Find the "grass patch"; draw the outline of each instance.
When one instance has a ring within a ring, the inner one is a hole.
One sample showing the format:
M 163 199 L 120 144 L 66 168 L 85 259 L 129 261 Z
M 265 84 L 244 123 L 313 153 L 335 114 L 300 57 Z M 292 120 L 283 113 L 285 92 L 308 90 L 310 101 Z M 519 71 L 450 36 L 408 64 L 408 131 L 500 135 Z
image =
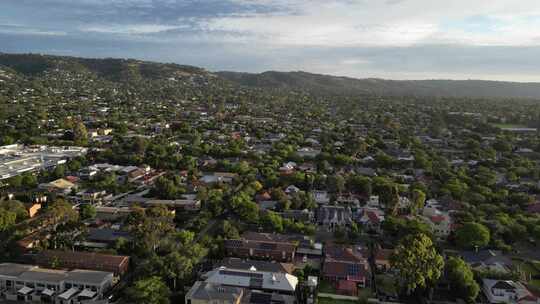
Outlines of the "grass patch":
M 491 125 L 495 127 L 501 128 L 527 128 L 527 126 L 518 124 L 514 124 L 498 123 L 492 123 Z
M 348 304 L 357 303 L 358 301 L 349 300 L 335 299 L 323 297 L 318 297 L 317 301 L 318 303 L 319 304 Z

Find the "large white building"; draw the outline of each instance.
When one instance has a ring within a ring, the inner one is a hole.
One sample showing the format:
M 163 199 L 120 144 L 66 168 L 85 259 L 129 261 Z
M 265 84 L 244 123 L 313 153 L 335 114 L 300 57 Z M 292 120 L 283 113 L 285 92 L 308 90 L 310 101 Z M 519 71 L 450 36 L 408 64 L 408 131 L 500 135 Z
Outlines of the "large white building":
M 14 145 L 2 146 L 0 148 L 0 180 L 6 179 L 15 176 L 28 172 L 38 171 L 44 169 L 50 169 L 67 162 L 67 160 L 86 154 L 88 148 L 80 147 L 70 147 L 38 146 L 26 146 L 15 144 Z

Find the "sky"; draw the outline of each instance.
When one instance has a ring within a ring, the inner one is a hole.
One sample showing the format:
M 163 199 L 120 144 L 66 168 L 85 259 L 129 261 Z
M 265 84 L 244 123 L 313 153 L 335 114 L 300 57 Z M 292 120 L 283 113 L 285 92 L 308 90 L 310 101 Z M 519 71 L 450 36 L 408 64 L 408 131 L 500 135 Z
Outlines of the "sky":
M 535 82 L 540 82 L 540 0 L 251 0 L 0 0 L 0 52 L 21 53 L 37 53 L 89 57 L 108 57 L 129 58 L 194 65 L 213 71 L 227 70 L 249 72 L 302 70 L 310 72 L 362 78 L 413 79 L 481 79 Z

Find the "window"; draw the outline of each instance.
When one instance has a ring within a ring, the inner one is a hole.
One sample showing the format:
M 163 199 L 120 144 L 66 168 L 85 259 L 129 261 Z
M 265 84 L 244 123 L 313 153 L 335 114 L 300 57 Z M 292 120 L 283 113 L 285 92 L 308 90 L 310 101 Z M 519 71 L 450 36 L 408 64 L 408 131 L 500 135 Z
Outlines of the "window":
M 70 289 L 72 286 L 72 284 L 70 283 L 65 283 L 65 287 L 66 289 Z
M 12 285 L 12 281 L 8 280 L 7 282 L 6 280 L 6 285 L 7 287 L 11 287 Z

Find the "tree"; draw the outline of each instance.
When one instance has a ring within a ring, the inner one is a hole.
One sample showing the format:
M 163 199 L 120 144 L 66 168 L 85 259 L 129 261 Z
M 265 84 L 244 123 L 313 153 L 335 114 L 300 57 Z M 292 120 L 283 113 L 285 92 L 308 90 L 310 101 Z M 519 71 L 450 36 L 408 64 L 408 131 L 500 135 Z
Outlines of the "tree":
M 370 196 L 372 192 L 372 187 L 371 180 L 369 177 L 357 175 L 352 175 L 347 181 L 347 185 L 349 189 L 356 193 L 361 193 L 367 195 L 365 196 Z
M 484 247 L 489 243 L 490 239 L 490 232 L 488 228 L 483 225 L 479 223 L 472 222 L 468 222 L 456 231 L 456 241 L 458 246 L 468 249 L 472 249 L 478 247 Z
M 452 288 L 457 291 L 460 297 L 464 299 L 469 303 L 473 303 L 477 296 L 479 292 L 480 288 L 478 284 L 474 278 L 474 274 L 471 269 L 471 267 L 460 258 L 450 257 L 446 263 L 446 272 L 448 277 L 451 282 Z
M 86 127 L 82 122 L 79 122 L 74 126 L 73 131 L 73 139 L 76 145 L 86 145 L 88 141 L 88 133 Z
M 418 233 L 407 236 L 401 240 L 391 256 L 390 261 L 392 267 L 398 271 L 402 286 L 401 286 L 407 294 L 410 294 L 418 289 L 424 289 L 436 282 L 442 274 L 444 263 L 442 256 L 438 254 L 432 241 L 426 234 Z
M 252 223 L 256 223 L 258 221 L 259 209 L 258 205 L 254 202 L 252 200 L 249 194 L 245 192 L 240 192 L 232 197 L 231 202 L 231 207 L 237 215 L 241 217 L 244 220 Z
M 284 229 L 282 217 L 278 214 L 274 212 L 270 211 L 265 211 L 262 217 L 261 218 L 261 222 L 264 227 L 269 230 L 281 233 Z
M 24 174 L 22 177 L 21 185 L 26 188 L 31 188 L 35 187 L 38 183 L 37 177 L 33 174 L 29 173 L 30 174 Z
M 330 191 L 334 193 L 340 193 L 344 191 L 345 187 L 345 179 L 340 175 L 333 175 L 328 177 L 327 182 L 327 186 Z
M 82 220 L 91 219 L 95 218 L 95 217 L 97 213 L 96 209 L 93 205 L 87 204 L 83 204 L 85 205 L 81 205 L 79 212 L 80 213 L 80 217 Z
M 426 194 L 421 190 L 417 189 L 414 189 L 412 195 L 412 200 L 413 198 L 412 205 L 413 213 L 415 213 L 422 209 L 424 206 L 426 198 Z
M 0 213 L 0 233 L 5 231 L 11 228 L 16 222 L 17 215 L 13 212 L 7 211 L 2 210 Z
M 132 301 L 137 304 L 169 304 L 170 302 L 169 298 L 170 294 L 170 291 L 166 284 L 157 276 L 153 276 L 148 278 L 139 280 L 134 283 L 134 285 L 126 290 L 127 297 Z
M 397 213 L 399 202 L 399 190 L 397 184 L 393 183 L 389 183 L 389 184 L 384 185 L 382 193 L 379 193 L 381 202 L 386 208 L 388 213 L 395 216 Z

